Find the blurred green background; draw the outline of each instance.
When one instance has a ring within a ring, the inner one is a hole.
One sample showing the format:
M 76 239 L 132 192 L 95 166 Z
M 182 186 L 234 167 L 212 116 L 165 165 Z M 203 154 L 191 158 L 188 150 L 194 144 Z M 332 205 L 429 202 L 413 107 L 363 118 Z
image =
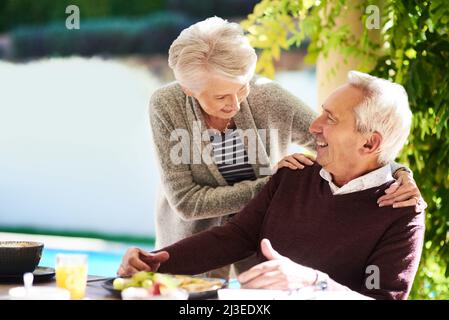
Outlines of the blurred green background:
M 89 56 L 101 54 L 107 56 L 116 55 L 166 53 L 171 43 L 179 33 L 183 29 L 195 22 L 214 15 L 231 18 L 241 18 L 250 13 L 257 1 L 251 0 L 215 0 L 211 1 L 173 0 L 154 0 L 150 1 L 132 0 L 125 1 L 113 0 L 98 0 L 94 1 L 86 0 L 63 0 L 59 1 L 49 0 L 34 1 L 30 0 L 5 0 L 0 3 L 1 18 L 0 23 L 0 33 L 9 33 L 9 49 L 0 49 L 0 57 L 11 59 L 25 59 L 49 56 L 65 56 L 74 55 Z M 70 15 L 65 12 L 68 5 L 78 5 L 80 12 L 81 29 L 67 31 L 64 21 Z

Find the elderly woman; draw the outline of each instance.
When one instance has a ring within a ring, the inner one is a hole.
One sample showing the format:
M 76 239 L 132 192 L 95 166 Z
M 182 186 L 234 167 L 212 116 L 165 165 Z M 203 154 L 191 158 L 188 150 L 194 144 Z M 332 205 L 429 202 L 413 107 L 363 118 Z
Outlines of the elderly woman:
M 167 246 L 200 231 L 224 224 L 230 216 L 240 211 L 261 189 L 267 182 L 273 168 L 285 166 L 295 170 L 314 163 L 302 154 L 287 156 L 289 146 L 293 143 L 307 148 L 314 147 L 314 139 L 307 129 L 317 115 L 302 102 L 278 85 L 266 79 L 254 76 L 257 57 L 255 51 L 249 44 L 238 24 L 215 17 L 197 23 L 182 31 L 169 49 L 169 66 L 173 69 L 176 81 L 161 88 L 153 94 L 150 104 L 150 120 L 163 186 L 156 212 L 156 244 L 158 248 Z M 397 181 L 379 200 L 379 205 L 415 206 L 420 198 L 420 193 L 407 170 L 397 170 L 401 167 L 392 163 L 392 170 Z M 125 275 L 149 268 L 141 259 L 141 250 L 133 247 L 125 255 L 118 274 Z M 235 264 L 237 274 L 244 271 L 257 262 L 251 259 Z M 210 272 L 209 276 L 228 277 L 230 267 Z

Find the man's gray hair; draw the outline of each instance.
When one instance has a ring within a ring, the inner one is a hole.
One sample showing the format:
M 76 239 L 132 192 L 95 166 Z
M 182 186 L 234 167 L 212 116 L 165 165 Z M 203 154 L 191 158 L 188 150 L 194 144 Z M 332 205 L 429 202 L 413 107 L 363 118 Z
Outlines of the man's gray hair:
M 412 121 L 412 114 L 409 107 L 408 98 L 406 91 L 401 85 L 363 73 L 351 70 L 348 74 L 348 83 L 364 91 L 364 100 L 355 108 L 356 126 L 357 130 L 362 133 L 374 132 L 378 132 L 382 137 L 379 153 L 379 164 L 385 164 L 395 159 L 405 143 L 409 135 Z
M 208 75 L 221 76 L 232 81 L 244 84 L 248 82 L 253 77 L 257 58 L 254 48 L 251 47 L 248 40 L 244 35 L 242 28 L 236 23 L 232 23 L 218 17 L 212 17 L 194 24 L 182 31 L 178 37 L 172 44 L 169 50 L 169 66 L 174 71 L 175 77 L 180 84 L 193 91 L 201 90 L 202 85 L 204 85 Z

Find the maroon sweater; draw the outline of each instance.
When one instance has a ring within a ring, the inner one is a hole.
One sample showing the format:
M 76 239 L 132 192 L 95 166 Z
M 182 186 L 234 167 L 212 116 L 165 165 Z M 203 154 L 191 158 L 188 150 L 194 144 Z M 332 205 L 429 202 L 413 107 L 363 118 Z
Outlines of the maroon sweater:
M 261 262 L 266 260 L 260 250 L 260 242 L 264 237 L 270 240 L 275 250 L 299 264 L 325 272 L 335 281 L 365 295 L 378 299 L 407 299 L 419 262 L 423 244 L 424 226 L 424 213 L 415 214 L 413 207 L 395 209 L 391 207 L 379 207 L 376 202 L 390 183 L 358 192 L 340 195 L 333 195 L 328 184 L 319 174 L 321 166 L 315 165 L 301 170 L 282 169 L 274 175 L 258 195 L 247 204 L 245 208 L 231 219 L 227 224 L 199 233 L 163 249 L 169 252 L 171 258 L 161 265 L 159 271 L 164 272 L 184 274 L 199 274 L 238 261 L 256 252 Z M 367 289 L 364 280 L 373 272 L 366 269 L 371 265 L 378 266 L 380 273 L 380 289 Z

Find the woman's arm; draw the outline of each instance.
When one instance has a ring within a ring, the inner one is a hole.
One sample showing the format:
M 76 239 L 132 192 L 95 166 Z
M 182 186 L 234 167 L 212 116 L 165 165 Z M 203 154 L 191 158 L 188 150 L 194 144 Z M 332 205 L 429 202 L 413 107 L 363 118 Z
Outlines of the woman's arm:
M 248 98 L 248 102 L 252 107 L 255 118 L 264 123 L 271 128 L 279 128 L 281 135 L 281 139 L 285 142 L 297 144 L 310 149 L 314 150 L 315 143 L 313 135 L 309 131 L 310 125 L 318 115 L 315 111 L 294 95 L 279 84 L 266 78 L 257 76 L 252 81 L 251 92 Z M 269 122 L 266 122 L 268 118 Z
M 314 151 L 315 151 L 315 140 L 313 135 L 309 131 L 310 124 L 315 120 L 318 114 L 304 102 L 275 82 L 271 81 L 264 85 L 259 89 L 267 91 L 263 98 L 270 100 L 262 102 L 273 106 L 272 110 L 276 111 L 276 115 L 282 118 L 280 120 L 282 124 L 286 119 L 290 119 L 289 126 L 289 130 L 291 133 L 291 142 Z
M 414 180 L 412 171 L 403 165 L 395 162 L 391 162 L 390 165 L 393 177 L 395 178 L 396 182 L 392 184 L 389 188 L 385 190 L 385 194 L 378 199 L 379 206 L 386 206 L 391 205 L 395 208 L 398 208 L 410 206 L 415 206 L 415 212 L 423 212 L 427 208 L 427 204 L 422 197 L 419 189 Z
M 290 104 L 294 112 L 293 120 L 291 124 L 292 139 L 292 143 L 294 143 L 304 147 L 314 152 L 315 152 L 315 138 L 309 131 L 310 124 L 317 118 L 317 114 L 303 102 L 294 96 L 289 93 L 284 96 L 289 105 Z
M 177 141 L 171 141 L 170 137 L 175 128 L 168 112 L 168 101 L 174 101 L 161 91 L 156 91 L 150 102 L 150 120 L 157 159 L 161 170 L 162 184 L 168 201 L 170 205 L 179 215 L 183 220 L 194 220 L 217 217 L 238 212 L 258 193 L 268 180 L 268 177 L 262 178 L 252 181 L 244 181 L 237 183 L 232 186 L 223 186 L 213 187 L 200 185 L 193 180 L 190 164 L 175 164 L 170 156 L 171 152 L 181 142 Z M 187 146 L 189 148 L 194 147 L 190 141 Z
M 392 176 L 396 179 L 398 178 L 397 173 L 401 172 L 399 171 L 404 171 L 410 173 L 410 174 L 413 178 L 413 173 L 409 168 L 402 164 L 392 161 L 391 160 L 390 164 Z

